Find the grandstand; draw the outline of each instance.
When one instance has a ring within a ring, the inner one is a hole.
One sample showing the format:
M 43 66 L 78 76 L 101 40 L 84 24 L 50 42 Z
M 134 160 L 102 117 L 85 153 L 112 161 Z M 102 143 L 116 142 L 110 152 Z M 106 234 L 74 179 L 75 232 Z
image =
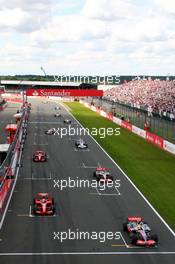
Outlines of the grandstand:
M 158 113 L 161 117 L 166 116 L 173 120 L 175 119 L 175 80 L 161 80 L 143 79 L 133 80 L 129 82 L 126 82 L 116 87 L 107 90 L 104 95 L 104 98 L 114 102 L 117 102 L 127 104 L 132 107 L 140 109 L 144 109 L 149 112 L 150 116 L 153 113 Z
M 0 93 L 0 104 L 2 104 L 3 100 L 2 96 L 1 95 Z
M 0 111 L 2 107 L 5 103 L 5 100 L 3 99 L 2 95 L 4 92 L 4 86 L 0 86 Z

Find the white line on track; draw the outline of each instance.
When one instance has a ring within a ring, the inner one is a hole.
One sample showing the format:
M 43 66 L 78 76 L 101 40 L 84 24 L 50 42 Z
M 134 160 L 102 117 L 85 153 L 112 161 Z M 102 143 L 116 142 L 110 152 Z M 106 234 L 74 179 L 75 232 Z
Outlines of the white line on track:
M 95 193 L 88 193 L 91 195 L 95 195 L 108 196 L 120 196 L 122 194 L 111 193 L 113 194 L 105 193 L 106 194 L 100 193 L 101 194 Z
M 120 231 L 120 235 L 127 249 L 129 247 L 124 238 L 121 232 Z
M 62 124 L 64 123 L 59 121 L 57 122 L 48 122 L 44 121 L 46 122 L 42 121 L 35 121 L 37 122 L 33 121 L 28 123 L 31 124 Z
M 16 216 L 21 217 L 29 217 L 29 215 L 27 214 L 19 214 Z
M 109 158 L 116 166 L 122 173 L 125 177 L 130 183 L 139 194 L 144 200 L 153 211 L 158 217 L 167 228 L 174 237 L 175 237 L 175 233 L 167 223 L 161 216 L 153 206 L 147 199 L 143 194 L 132 181 L 129 177 L 121 168 L 114 160 L 103 148 L 95 139 L 96 138 L 93 138 L 89 133 L 89 135 L 91 138 L 99 147 Z M 65 104 L 61 104 L 71 116 L 82 128 L 83 126 L 73 115 L 70 111 L 68 111 L 64 105 Z
M 82 167 L 80 168 L 89 169 L 95 168 L 94 169 L 97 167 L 93 166 L 86 166 L 85 163 L 82 163 Z
M 118 193 L 101 193 L 98 189 L 98 187 L 95 188 L 97 192 L 95 193 L 88 193 L 91 195 L 107 196 L 121 196 L 121 194 L 117 188 L 115 186 L 115 188 L 117 192 Z
M 117 187 L 115 187 L 116 191 L 117 191 L 117 195 L 119 195 L 120 197 L 121 194 Z
M 45 134 L 39 133 L 35 133 L 32 135 L 36 136 L 45 137 Z
M 95 169 L 99 166 L 86 166 L 85 163 L 82 163 L 82 167 L 79 168 L 91 169 Z
M 34 142 L 33 145 L 40 146 L 48 146 L 48 143 L 39 143 L 41 144 Z
M 40 181 L 52 180 L 49 178 L 23 178 L 26 180 L 35 180 L 39 181 L 42 180 Z
M 75 147 L 74 150 L 75 152 L 79 152 L 78 151 Z
M 68 139 L 71 141 L 75 141 L 79 138 L 73 138 L 69 137 Z
M 26 252 L 6 253 L 0 253 L 0 256 L 44 256 L 69 255 L 175 255 L 175 252 L 163 251 L 157 252 L 159 251 L 134 251 L 136 252 L 130 251 L 116 251 L 112 252 L 35 252 L 37 253 L 30 252 Z
M 103 195 L 99 192 L 98 188 L 99 187 L 94 188 L 96 189 L 98 195 Z
M 49 177 L 45 177 L 44 179 L 44 177 L 40 178 L 41 177 L 36 178 L 38 177 L 33 177 L 34 173 L 32 173 L 32 177 L 23 178 L 23 179 L 28 180 L 44 180 L 42 181 L 47 180 L 51 180 L 52 178 L 52 174 L 51 171 L 49 175 L 51 175 Z

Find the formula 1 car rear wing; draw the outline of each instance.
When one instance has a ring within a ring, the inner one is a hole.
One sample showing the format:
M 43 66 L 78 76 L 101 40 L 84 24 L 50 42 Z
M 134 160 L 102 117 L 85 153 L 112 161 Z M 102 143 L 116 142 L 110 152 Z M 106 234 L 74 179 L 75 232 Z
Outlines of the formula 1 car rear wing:
M 143 218 L 141 217 L 135 216 L 131 216 L 127 218 L 128 222 L 139 222 L 143 221 Z

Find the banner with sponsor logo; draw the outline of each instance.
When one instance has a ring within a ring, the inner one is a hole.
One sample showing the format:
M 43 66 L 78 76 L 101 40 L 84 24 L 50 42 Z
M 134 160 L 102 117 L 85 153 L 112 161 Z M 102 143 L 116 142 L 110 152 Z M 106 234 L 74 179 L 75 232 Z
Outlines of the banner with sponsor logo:
M 163 148 L 167 151 L 175 155 L 175 145 L 174 144 L 169 142 L 165 140 L 164 141 L 164 147 Z
M 100 111 L 100 115 L 106 118 L 107 115 L 105 111 L 101 110 Z
M 113 116 L 109 116 L 105 111 L 101 110 L 100 110 L 99 114 L 104 117 L 108 118 L 109 119 L 115 123 L 128 130 L 147 140 L 149 142 L 159 147 L 160 148 L 165 150 L 175 155 L 175 145 L 154 134 L 148 131 L 146 131 L 135 126 L 128 122 L 122 120 L 118 118 Z M 93 106 L 90 106 L 86 104 L 82 101 L 80 100 L 81 103 L 92 110 L 97 112 L 97 108 Z
M 137 127 L 133 125 L 132 126 L 132 132 L 143 138 L 146 138 L 146 131 Z
M 147 141 L 152 143 L 163 149 L 163 140 L 164 142 L 163 138 L 160 137 L 154 134 L 149 132 L 150 131 L 146 131 L 146 139 Z
M 119 125 L 120 126 L 121 126 L 122 120 L 114 116 L 113 118 L 113 122 Z
M 90 108 L 91 110 L 96 112 L 97 110 L 98 109 L 94 106 L 90 106 Z
M 100 109 L 100 108 L 97 108 L 96 111 L 99 115 L 101 110 Z
M 126 121 L 122 121 L 121 123 L 121 127 L 122 127 L 130 131 L 132 131 L 132 124 Z
M 29 96 L 43 96 L 48 97 L 52 96 L 65 97 L 84 97 L 88 96 L 95 97 L 99 96 L 99 97 L 103 96 L 103 92 L 102 90 L 98 90 L 78 89 L 30 89 L 26 91 L 26 95 Z
M 89 107 L 89 104 L 85 102 L 84 105 L 87 107 Z
M 107 119 L 111 121 L 113 121 L 113 115 L 111 114 L 107 114 Z

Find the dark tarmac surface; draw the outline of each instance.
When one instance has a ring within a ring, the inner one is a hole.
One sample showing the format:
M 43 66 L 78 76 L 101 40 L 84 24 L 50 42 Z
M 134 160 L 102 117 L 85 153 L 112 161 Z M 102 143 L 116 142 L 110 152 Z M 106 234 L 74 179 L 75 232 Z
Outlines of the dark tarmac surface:
M 23 166 L 19 171 L 17 184 L 4 221 L 0 234 L 0 264 L 12 264 L 30 263 L 35 264 L 76 263 L 80 264 L 85 263 L 89 264 L 102 263 L 165 264 L 171 264 L 175 263 L 175 237 L 141 196 L 134 187 L 111 160 L 92 139 L 87 135 L 83 137 L 88 144 L 89 148 L 87 151 L 77 151 L 74 146 L 74 141 L 80 136 L 66 136 L 61 139 L 58 135 L 48 136 L 44 134 L 44 131 L 52 127 L 58 128 L 69 127 L 63 124 L 64 117 L 73 120 L 72 127 L 76 128 L 80 126 L 68 113 L 61 105 L 61 118 L 54 117 L 56 103 L 51 103 L 45 104 L 36 99 L 31 99 L 32 107 L 27 139 L 21 161 Z M 140 248 L 131 246 L 127 234 L 123 232 L 122 227 L 123 223 L 128 215 L 140 215 L 149 223 L 152 228 L 153 232 L 158 234 L 160 243 L 157 248 Z M 37 192 L 48 192 L 54 197 L 56 204 L 56 215 L 52 217 L 36 217 L 31 214 L 31 208 L 32 200 L 35 196 Z M 91 185 L 93 178 L 93 172 L 99 165 L 109 168 L 114 177 L 120 184 L 119 188 L 109 188 L 103 191 L 98 187 L 94 189 Z M 88 239 L 84 240 L 73 240 L 66 239 L 63 243 L 54 235 L 66 231 L 69 229 L 77 234 L 80 231 L 92 233 L 108 232 L 117 233 L 117 239 L 106 239 L 104 243 L 97 240 Z M 90 186 L 83 188 L 65 188 L 61 191 L 57 181 L 63 180 L 68 181 L 69 178 L 77 183 L 81 180 L 87 180 Z M 49 157 L 47 163 L 33 163 L 32 156 L 35 150 L 45 150 Z

